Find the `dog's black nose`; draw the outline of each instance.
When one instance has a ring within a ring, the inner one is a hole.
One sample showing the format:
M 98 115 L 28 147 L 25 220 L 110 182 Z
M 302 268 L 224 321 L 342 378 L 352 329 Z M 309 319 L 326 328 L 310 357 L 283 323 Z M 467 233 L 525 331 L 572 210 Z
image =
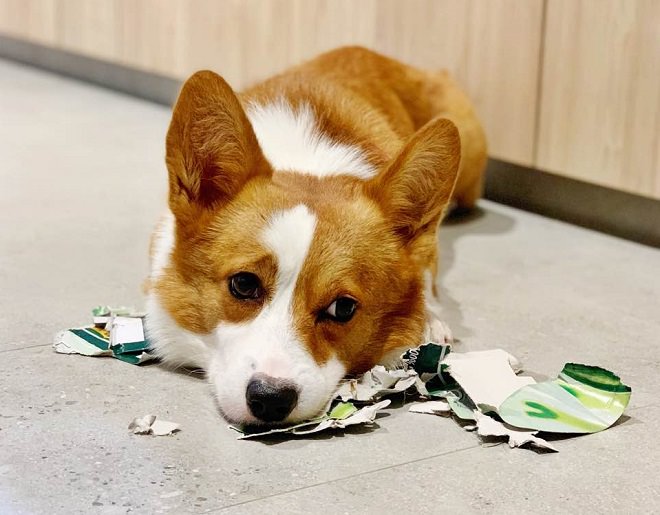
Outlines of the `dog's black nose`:
M 294 384 L 289 381 L 261 374 L 256 374 L 249 382 L 246 391 L 246 396 L 247 404 L 252 414 L 257 418 L 265 422 L 278 422 L 284 420 L 291 412 L 294 408 L 298 400 L 298 392 Z

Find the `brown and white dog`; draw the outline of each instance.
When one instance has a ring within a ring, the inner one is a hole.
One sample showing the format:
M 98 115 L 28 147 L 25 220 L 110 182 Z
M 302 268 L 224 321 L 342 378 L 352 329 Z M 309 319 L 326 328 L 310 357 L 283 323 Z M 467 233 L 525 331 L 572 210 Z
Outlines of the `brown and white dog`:
M 185 83 L 175 105 L 166 143 L 170 212 L 162 219 L 152 241 L 152 269 L 149 281 L 147 332 L 158 354 L 166 363 L 204 368 L 214 390 L 220 410 L 229 421 L 248 424 L 291 422 L 312 418 L 325 408 L 339 381 L 347 374 L 359 374 L 421 342 L 438 326 L 438 303 L 435 290 L 438 225 L 450 201 L 463 208 L 473 207 L 480 194 L 487 151 L 483 131 L 468 100 L 446 73 L 421 71 L 362 48 L 351 47 L 331 51 L 237 95 L 221 77 L 210 71 L 197 72 Z

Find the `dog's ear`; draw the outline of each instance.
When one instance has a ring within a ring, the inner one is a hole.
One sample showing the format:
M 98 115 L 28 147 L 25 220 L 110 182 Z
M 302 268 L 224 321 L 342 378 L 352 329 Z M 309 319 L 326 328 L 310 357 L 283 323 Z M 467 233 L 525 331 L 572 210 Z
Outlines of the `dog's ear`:
M 191 216 L 197 216 L 229 200 L 238 193 L 249 180 L 259 176 L 270 177 L 272 171 L 261 151 L 251 125 L 237 97 L 229 85 L 218 75 L 209 71 L 199 71 L 189 78 L 183 86 L 175 105 L 166 140 L 166 159 L 169 176 L 169 203 L 172 211 L 180 222 Z
M 430 121 L 411 136 L 397 156 L 387 165 L 384 171 L 366 184 L 368 194 L 379 203 L 394 229 L 405 241 L 409 241 L 428 229 L 434 230 L 450 200 L 458 174 L 460 158 L 460 139 L 456 127 L 450 120 L 437 118 Z

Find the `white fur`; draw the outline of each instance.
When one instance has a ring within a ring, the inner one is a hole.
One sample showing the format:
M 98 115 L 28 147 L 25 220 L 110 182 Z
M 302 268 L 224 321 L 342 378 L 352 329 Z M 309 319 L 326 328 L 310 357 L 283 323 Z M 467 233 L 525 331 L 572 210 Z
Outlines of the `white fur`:
M 161 219 L 154 235 L 150 278 L 154 280 L 158 279 L 162 274 L 163 270 L 168 266 L 174 245 L 175 231 L 175 222 L 174 215 L 168 209 Z
M 336 142 L 319 130 L 312 107 L 308 104 L 302 104 L 296 111 L 283 98 L 265 105 L 252 104 L 247 107 L 247 115 L 252 125 L 264 155 L 275 169 L 292 171 L 317 176 L 350 175 L 363 179 L 372 178 L 378 172 L 367 160 L 359 147 Z
M 424 295 L 427 320 L 425 330 L 423 343 L 433 342 L 443 344 L 453 342 L 453 337 L 450 329 L 445 323 L 441 321 L 441 313 L 442 309 L 439 300 L 433 292 L 434 283 L 432 274 L 430 270 L 426 270 L 424 275 L 425 287 Z
M 171 365 L 205 368 L 210 360 L 210 350 L 200 337 L 179 327 L 162 306 L 155 292 L 151 291 L 148 295 L 146 304 L 147 314 L 145 325 L 148 337 L 157 355 L 167 363 Z M 175 220 L 173 214 L 168 210 L 162 218 L 154 236 L 152 262 L 150 278 L 152 282 L 157 281 L 167 267 L 169 266 L 175 239 Z
M 170 366 L 184 366 L 201 369 L 207 368 L 212 356 L 211 348 L 201 337 L 178 326 L 173 319 L 162 306 L 156 294 L 152 292 L 148 295 L 146 303 L 147 315 L 145 319 L 145 327 L 147 336 L 157 356 Z
M 302 204 L 291 209 L 275 214 L 261 235 L 262 242 L 274 254 L 278 266 L 276 287 L 271 301 L 262 310 L 256 318 L 246 323 L 222 323 L 216 328 L 213 337 L 218 346 L 213 354 L 209 375 L 215 388 L 219 405 L 228 419 L 255 423 L 259 422 L 249 412 L 245 398 L 246 387 L 253 374 L 260 373 L 289 380 L 299 387 L 299 402 L 288 418 L 298 420 L 314 416 L 327 405 L 330 395 L 347 370 L 335 357 L 320 367 L 302 342 L 293 325 L 292 303 L 295 286 L 313 239 L 317 218 Z

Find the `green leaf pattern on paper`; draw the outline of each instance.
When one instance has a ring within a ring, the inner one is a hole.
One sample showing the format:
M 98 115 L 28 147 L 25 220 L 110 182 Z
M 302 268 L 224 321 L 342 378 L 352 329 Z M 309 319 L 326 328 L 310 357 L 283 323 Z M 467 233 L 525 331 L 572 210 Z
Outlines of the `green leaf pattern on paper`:
M 507 398 L 498 409 L 499 416 L 506 422 L 517 427 L 533 429 L 549 432 L 576 433 L 592 433 L 604 430 L 616 422 L 623 413 L 630 400 L 631 388 L 621 382 L 619 377 L 607 370 L 597 367 L 579 364 L 567 363 L 556 379 L 523 387 Z

